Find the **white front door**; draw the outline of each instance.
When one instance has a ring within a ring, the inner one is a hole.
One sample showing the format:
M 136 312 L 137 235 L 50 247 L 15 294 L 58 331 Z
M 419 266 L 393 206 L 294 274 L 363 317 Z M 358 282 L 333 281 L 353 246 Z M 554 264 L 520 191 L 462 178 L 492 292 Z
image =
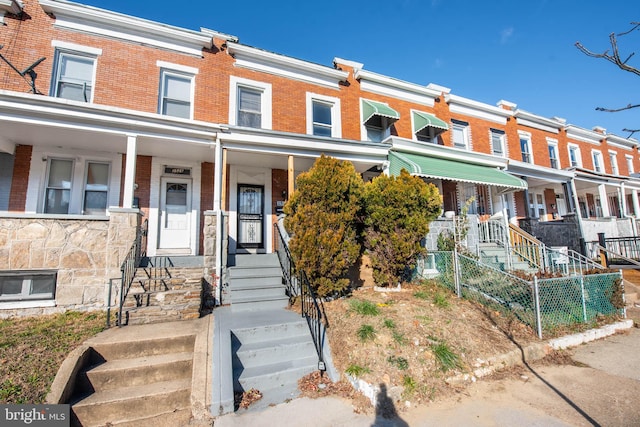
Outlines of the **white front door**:
M 190 225 L 191 217 L 191 181 L 187 179 L 169 177 L 161 179 L 160 212 L 159 242 L 158 249 L 186 249 L 190 248 L 191 238 L 191 229 Z

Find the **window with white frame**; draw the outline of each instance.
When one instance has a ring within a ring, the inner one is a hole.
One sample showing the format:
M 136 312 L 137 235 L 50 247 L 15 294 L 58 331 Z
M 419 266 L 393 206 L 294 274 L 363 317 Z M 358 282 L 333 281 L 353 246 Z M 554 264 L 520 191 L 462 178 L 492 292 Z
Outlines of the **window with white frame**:
M 531 138 L 530 134 L 520 133 L 519 137 L 521 156 L 522 161 L 526 163 L 533 163 L 532 154 L 531 142 Z
M 627 167 L 628 175 L 630 175 L 634 173 L 634 168 L 633 157 L 628 155 L 626 156 L 625 156 Z
M 580 148 L 577 146 L 573 145 L 569 145 L 568 148 L 569 159 L 570 167 L 581 167 L 581 159 Z
M 341 133 L 340 106 L 340 102 L 338 98 L 329 97 L 307 93 L 307 133 L 314 135 L 341 138 Z
M 603 170 L 602 157 L 602 153 L 594 150 L 592 152 L 593 170 L 597 172 L 604 172 Z
M 452 138 L 453 146 L 457 148 L 465 149 L 469 149 L 469 123 L 463 121 L 452 119 Z
M 54 299 L 55 295 L 56 281 L 56 271 L 42 270 L 40 271 L 8 271 L 0 273 L 0 303 L 5 302 L 44 300 Z
M 272 85 L 257 81 L 231 76 L 230 81 L 229 120 L 230 124 L 239 126 L 255 128 L 268 129 L 272 129 L 272 110 L 271 106 L 272 94 Z
M 560 167 L 558 156 L 558 150 L 557 143 L 552 142 L 548 142 L 548 150 L 550 165 L 550 167 L 555 169 L 559 169 Z
M 611 169 L 613 175 L 619 175 L 619 171 L 617 159 L 617 153 L 612 151 L 609 152 L 609 157 Z
M 192 109 L 193 87 L 194 76 L 163 69 L 161 72 L 161 84 L 159 113 L 163 115 L 190 119 L 192 116 Z
M 109 185 L 111 173 L 109 162 L 88 160 L 78 162 L 74 159 L 62 158 L 48 158 L 42 208 L 42 212 L 50 214 L 58 214 L 81 213 L 87 215 L 105 215 L 107 210 L 109 195 Z
M 491 144 L 492 154 L 503 157 L 505 156 L 505 132 L 501 130 L 495 129 L 490 129 Z
M 87 54 L 58 49 L 56 52 L 53 77 L 54 81 L 52 85 L 52 96 L 72 100 L 86 102 L 92 102 L 95 77 L 96 57 Z

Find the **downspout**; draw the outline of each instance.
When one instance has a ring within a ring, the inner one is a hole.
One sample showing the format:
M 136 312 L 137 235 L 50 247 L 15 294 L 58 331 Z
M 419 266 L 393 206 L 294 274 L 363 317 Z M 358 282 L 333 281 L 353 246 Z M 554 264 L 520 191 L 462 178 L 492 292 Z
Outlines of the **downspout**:
M 214 179 L 214 208 L 216 215 L 216 251 L 215 272 L 217 281 L 215 295 L 216 302 L 221 305 L 222 267 L 222 243 L 224 227 L 221 202 L 222 174 L 222 167 L 221 163 L 222 159 L 222 144 L 218 134 L 216 134 L 215 147 L 215 155 L 214 160 L 215 164 L 214 168 L 215 172 Z

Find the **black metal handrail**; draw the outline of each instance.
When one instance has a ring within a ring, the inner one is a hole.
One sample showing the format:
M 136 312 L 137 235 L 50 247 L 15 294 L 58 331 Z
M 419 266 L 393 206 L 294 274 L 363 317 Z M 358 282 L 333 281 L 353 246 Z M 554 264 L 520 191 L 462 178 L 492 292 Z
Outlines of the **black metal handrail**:
M 146 254 L 146 245 L 148 225 L 148 220 L 145 220 L 137 229 L 134 241 L 121 266 L 121 284 L 119 305 L 118 318 L 118 327 L 123 325 L 122 321 L 123 307 L 130 288 L 136 275 L 136 270 L 140 265 L 142 259 Z
M 322 371 L 326 370 L 323 354 L 323 347 L 326 336 L 326 330 L 328 324 L 322 303 L 311 286 L 309 281 L 304 271 L 296 269 L 295 265 L 279 224 L 277 222 L 274 226 L 276 239 L 275 245 L 276 249 L 283 273 L 286 288 L 290 298 L 290 305 L 297 295 L 300 297 L 301 305 L 301 314 L 307 321 L 318 357 L 318 369 Z
M 602 233 L 602 238 L 599 234 L 599 244 L 604 247 L 609 251 L 620 255 L 620 258 L 624 258 L 640 260 L 640 237 L 634 236 L 627 237 L 607 238 Z

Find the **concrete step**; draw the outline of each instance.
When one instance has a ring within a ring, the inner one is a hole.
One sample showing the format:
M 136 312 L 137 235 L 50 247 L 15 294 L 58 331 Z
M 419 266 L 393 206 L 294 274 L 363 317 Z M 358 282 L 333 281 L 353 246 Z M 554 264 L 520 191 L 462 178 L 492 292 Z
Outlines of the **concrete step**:
M 261 391 L 264 390 L 280 388 L 287 388 L 296 389 L 298 380 L 302 377 L 312 372 L 317 369 L 318 357 L 314 356 L 299 359 L 287 360 L 271 364 L 258 366 L 247 368 L 234 368 L 234 391 L 244 391 L 254 388 Z
M 232 289 L 252 288 L 256 288 L 270 286 L 282 286 L 282 275 L 280 271 L 279 274 L 273 275 L 260 275 L 244 277 L 236 277 L 230 279 L 230 285 Z
M 280 284 L 276 286 L 268 286 L 249 288 L 239 288 L 231 287 L 231 304 L 242 301 L 262 301 L 269 298 L 286 296 L 285 287 Z
M 229 267 L 229 276 L 231 280 L 243 278 L 249 278 L 274 277 L 282 277 L 282 272 L 281 268 L 279 264 L 275 266 L 267 265 L 263 266 Z
M 275 252 L 270 254 L 244 255 L 235 255 L 235 266 L 239 267 L 254 266 L 280 266 L 277 254 Z
M 176 335 L 178 336 L 151 338 L 146 339 L 142 336 L 134 341 L 128 341 L 103 342 L 95 343 L 92 347 L 97 355 L 106 361 L 143 357 L 163 354 L 193 352 L 195 337 L 194 335 Z
M 190 379 L 192 374 L 193 352 L 184 352 L 115 360 L 91 368 L 86 373 L 86 377 L 92 389 L 98 392 L 116 388 L 138 386 L 155 382 L 171 381 L 181 379 Z
M 232 297 L 232 303 L 231 307 L 233 312 L 252 311 L 259 311 L 281 309 L 288 307 L 289 299 L 285 294 L 284 296 L 272 297 L 264 297 L 258 300 L 250 296 L 248 297 L 240 297 L 236 298 Z
M 261 342 L 242 344 L 232 336 L 232 347 L 235 352 L 234 367 L 240 367 L 249 368 L 262 365 L 275 363 L 288 359 L 297 359 L 317 356 L 314 344 L 308 332 L 304 335 L 294 336 L 267 342 Z
M 181 409 L 179 410 L 173 410 L 157 414 L 153 416 L 142 418 L 138 418 L 134 420 L 127 420 L 116 422 L 111 422 L 109 426 L 118 427 L 138 427 L 142 426 L 165 427 L 188 426 L 190 422 L 192 415 L 191 409 Z
M 121 388 L 94 393 L 78 402 L 72 405 L 72 410 L 82 426 L 92 426 L 131 422 L 158 415 L 158 411 L 163 412 L 190 409 L 191 378 L 178 380 L 161 382 L 145 385 Z
M 263 396 L 261 399 L 253 403 L 247 409 L 238 409 L 236 413 L 241 414 L 247 412 L 251 412 L 263 410 L 272 406 L 284 403 L 296 398 L 301 394 L 296 384 L 295 386 L 291 385 L 279 386 L 271 389 L 259 390 Z
M 287 338 L 309 335 L 309 327 L 305 319 L 298 317 L 299 320 L 282 322 L 273 324 L 242 328 L 234 328 L 231 332 L 234 339 L 239 345 L 247 345 L 257 343 L 272 342 Z

